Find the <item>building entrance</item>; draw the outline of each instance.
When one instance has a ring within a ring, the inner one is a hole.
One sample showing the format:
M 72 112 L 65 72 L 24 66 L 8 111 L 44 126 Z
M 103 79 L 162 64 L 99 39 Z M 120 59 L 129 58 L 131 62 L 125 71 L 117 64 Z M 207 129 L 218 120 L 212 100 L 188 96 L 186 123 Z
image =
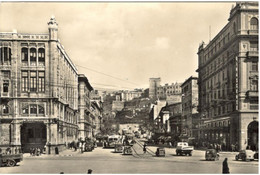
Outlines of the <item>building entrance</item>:
M 46 125 L 45 125 L 42 123 L 24 123 L 21 128 L 21 145 L 24 152 L 30 152 L 30 148 L 38 148 L 43 149 L 45 144 L 46 144 Z
M 252 150 L 258 150 L 258 122 L 256 121 L 251 122 L 248 126 L 248 147 Z

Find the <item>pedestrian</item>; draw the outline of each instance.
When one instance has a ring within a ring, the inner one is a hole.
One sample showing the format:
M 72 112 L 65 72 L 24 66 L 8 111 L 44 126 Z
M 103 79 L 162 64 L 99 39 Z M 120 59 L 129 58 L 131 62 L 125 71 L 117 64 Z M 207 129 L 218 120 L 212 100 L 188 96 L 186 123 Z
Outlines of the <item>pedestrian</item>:
M 144 143 L 143 148 L 143 150 L 144 154 L 145 154 L 147 150 L 146 149 L 146 145 L 147 147 L 146 143 Z
M 30 156 L 33 156 L 33 150 L 34 149 L 30 148 Z
M 92 169 L 88 169 L 87 175 L 88 174 L 92 174 Z
M 82 153 L 83 153 L 82 148 L 82 143 L 83 142 L 79 141 L 79 152 Z
M 230 174 L 227 160 L 229 159 L 225 158 L 223 162 L 223 165 L 222 174 Z
M 169 146 L 171 149 L 172 145 L 171 141 L 169 141 L 169 142 Z

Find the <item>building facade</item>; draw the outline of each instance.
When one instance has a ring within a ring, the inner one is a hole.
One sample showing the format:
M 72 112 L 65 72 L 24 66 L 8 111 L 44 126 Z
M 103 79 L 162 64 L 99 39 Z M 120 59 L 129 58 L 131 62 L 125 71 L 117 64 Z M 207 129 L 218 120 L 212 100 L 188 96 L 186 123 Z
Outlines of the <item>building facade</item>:
M 198 102 L 198 92 L 197 77 L 193 77 L 191 76 L 181 85 L 182 93 L 182 117 L 184 133 L 187 134 L 188 137 L 195 137 L 193 136 L 197 135 L 197 131 L 195 131 L 193 134 L 193 130 L 196 130 L 196 122 L 195 117 L 198 112 L 197 110 Z
M 238 149 L 244 149 L 248 146 L 255 150 L 258 145 L 258 58 L 258 2 L 240 2 L 231 10 L 227 25 L 219 32 L 209 44 L 202 43 L 199 48 L 198 53 L 198 60 L 199 66 L 197 71 L 199 74 L 198 82 L 199 88 L 199 110 L 202 122 L 200 126 L 200 139 L 212 142 L 218 142 L 227 149 L 232 145 L 237 145 Z
M 183 83 L 176 83 L 178 82 L 170 84 L 166 84 L 163 86 L 159 86 L 157 89 L 157 98 L 162 99 L 168 99 L 175 98 L 177 94 L 178 95 L 179 95 L 180 98 L 181 96 L 180 97 L 181 93 L 181 84 Z
M 92 135 L 92 130 L 91 105 L 91 99 L 90 95 L 92 90 L 93 92 L 93 88 L 90 84 L 86 76 L 82 74 L 79 74 L 78 77 L 78 93 L 79 97 L 78 105 L 78 109 L 79 117 L 78 115 L 79 134 L 79 138 L 83 140 L 84 140 L 87 138 L 91 139 L 93 134 Z
M 43 148 L 46 144 L 48 153 L 53 153 L 55 146 L 62 150 L 66 143 L 76 139 L 78 130 L 77 119 L 78 98 L 77 79 L 77 70 L 62 46 L 58 39 L 58 24 L 53 16 L 48 24 L 49 33 L 45 34 L 22 34 L 15 31 L 11 33 L 0 33 L 0 69 L 1 73 L 0 84 L 0 135 L 0 147 L 3 150 L 9 147 L 13 150 L 22 148 L 23 152 L 28 152 L 29 148 L 38 147 Z

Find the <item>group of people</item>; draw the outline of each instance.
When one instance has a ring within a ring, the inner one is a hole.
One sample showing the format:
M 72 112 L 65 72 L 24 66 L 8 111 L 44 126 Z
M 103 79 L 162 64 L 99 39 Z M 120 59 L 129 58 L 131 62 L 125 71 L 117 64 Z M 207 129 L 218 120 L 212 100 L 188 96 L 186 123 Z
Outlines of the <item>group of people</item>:
M 41 150 L 38 146 L 37 148 L 30 148 L 30 155 L 33 156 L 39 156 L 43 153 L 42 150 L 42 148 Z
M 84 141 L 81 139 L 77 140 L 79 141 L 73 141 L 68 143 L 67 146 L 68 149 L 74 149 L 74 151 L 78 151 L 78 149 L 80 153 L 82 153 L 86 150 L 89 151 L 88 148 L 92 149 L 90 150 L 94 149 L 94 147 L 96 143 L 91 141 L 90 139 L 85 139 L 85 141 Z

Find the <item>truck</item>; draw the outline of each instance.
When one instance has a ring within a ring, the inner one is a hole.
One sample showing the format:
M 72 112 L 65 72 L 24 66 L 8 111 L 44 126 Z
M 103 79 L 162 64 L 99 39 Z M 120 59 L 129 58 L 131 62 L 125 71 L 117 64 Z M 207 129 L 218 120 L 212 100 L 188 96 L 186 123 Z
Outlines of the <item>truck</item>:
M 17 163 L 22 161 L 23 159 L 23 155 L 22 153 L 18 154 L 1 154 L 0 152 L 0 167 L 3 166 L 14 167 Z
M 187 142 L 179 142 L 177 143 L 176 154 L 179 155 L 187 155 L 192 156 L 192 152 L 194 149 L 194 147 L 193 146 L 189 146 Z

